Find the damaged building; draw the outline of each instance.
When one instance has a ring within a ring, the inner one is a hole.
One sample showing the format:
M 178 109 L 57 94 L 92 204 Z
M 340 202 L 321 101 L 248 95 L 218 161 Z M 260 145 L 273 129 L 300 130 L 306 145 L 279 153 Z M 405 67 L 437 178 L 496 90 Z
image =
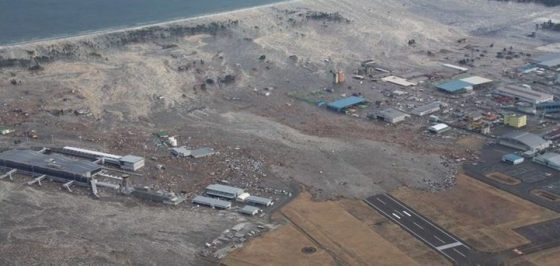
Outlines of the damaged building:
M 39 151 L 29 150 L 10 150 L 0 153 L 0 166 L 15 169 L 32 173 L 34 175 L 45 175 L 57 179 L 72 180 L 87 185 L 95 174 L 101 172 L 102 168 L 101 166 L 95 163 L 87 161 L 72 159 L 62 155 L 53 153 L 47 154 Z

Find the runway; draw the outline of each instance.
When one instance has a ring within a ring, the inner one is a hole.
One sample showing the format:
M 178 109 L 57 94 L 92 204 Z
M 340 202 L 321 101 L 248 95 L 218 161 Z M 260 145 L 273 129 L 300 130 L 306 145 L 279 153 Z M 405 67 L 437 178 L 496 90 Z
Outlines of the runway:
M 457 265 L 477 265 L 476 261 L 478 256 L 476 251 L 458 238 L 428 220 L 428 219 L 417 213 L 400 201 L 387 194 L 379 194 L 368 198 L 364 201 L 369 205 L 388 218 L 399 225 L 411 234 L 443 255 L 452 262 Z

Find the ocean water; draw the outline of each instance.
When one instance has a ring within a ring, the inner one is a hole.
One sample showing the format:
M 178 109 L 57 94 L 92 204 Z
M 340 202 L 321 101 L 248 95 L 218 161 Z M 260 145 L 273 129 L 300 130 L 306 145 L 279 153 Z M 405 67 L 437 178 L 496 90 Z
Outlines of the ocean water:
M 74 35 L 108 29 L 115 29 L 148 24 L 238 9 L 279 2 L 281 0 L 0 0 L 0 45 L 12 44 L 21 42 Z

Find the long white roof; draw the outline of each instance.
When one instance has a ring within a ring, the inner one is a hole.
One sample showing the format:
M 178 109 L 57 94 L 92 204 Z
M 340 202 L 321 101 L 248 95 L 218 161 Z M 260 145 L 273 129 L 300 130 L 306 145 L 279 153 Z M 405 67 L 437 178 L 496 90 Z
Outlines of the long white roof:
M 470 77 L 469 77 L 461 79 L 463 81 L 469 83 L 473 85 L 480 85 L 490 83 L 494 81 L 483 77 L 477 76 L 472 76 Z
M 72 151 L 80 153 L 82 153 L 94 156 L 108 158 L 116 159 L 118 160 L 122 158 L 122 156 L 115 155 L 101 152 L 84 149 L 73 147 L 71 147 L 67 146 L 63 148 L 63 150 Z
M 448 128 L 449 126 L 445 124 L 441 123 L 439 124 L 437 124 L 430 127 L 429 129 L 434 131 L 438 131 Z

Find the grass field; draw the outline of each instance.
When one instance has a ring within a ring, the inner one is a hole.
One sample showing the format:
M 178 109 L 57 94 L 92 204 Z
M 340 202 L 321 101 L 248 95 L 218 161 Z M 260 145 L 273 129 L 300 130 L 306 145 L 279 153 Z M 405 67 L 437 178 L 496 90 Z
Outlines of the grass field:
M 287 224 L 261 238 L 254 240 L 242 249 L 234 252 L 221 262 L 227 265 L 374 265 L 441 265 L 447 265 L 447 262 L 415 239 L 384 218 L 360 201 L 352 200 L 317 202 L 313 201 L 308 193 L 302 193 L 299 197 L 282 209 L 280 215 L 286 220 Z M 314 247 L 318 251 L 312 254 L 306 254 L 301 251 L 304 247 Z M 386 240 L 387 235 L 392 240 L 403 240 L 395 242 Z M 375 226 L 379 222 L 383 222 L 383 226 Z M 378 233 L 378 230 L 391 232 Z
M 522 226 L 547 220 L 558 217 L 558 214 L 508 193 L 495 188 L 464 175 L 458 175 L 457 180 L 457 185 L 449 191 L 437 193 L 424 192 L 405 188 L 400 188 L 392 194 L 421 213 L 482 251 L 498 251 L 514 247 L 528 242 L 528 240 L 511 230 Z

